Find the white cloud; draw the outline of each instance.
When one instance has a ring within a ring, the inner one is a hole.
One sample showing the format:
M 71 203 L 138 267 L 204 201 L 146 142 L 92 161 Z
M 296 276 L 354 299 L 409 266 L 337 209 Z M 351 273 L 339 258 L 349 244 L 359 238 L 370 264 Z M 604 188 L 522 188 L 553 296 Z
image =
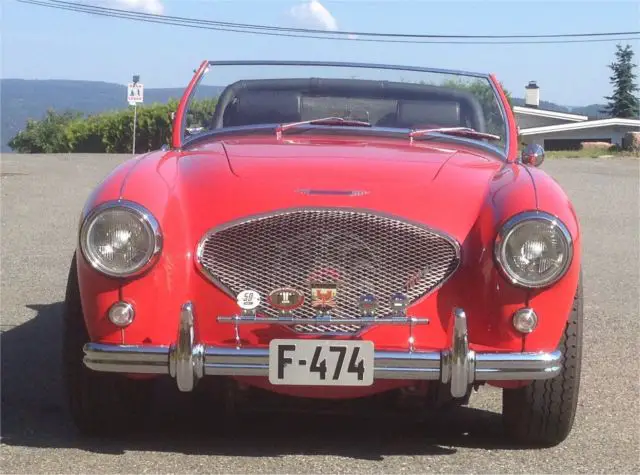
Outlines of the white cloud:
M 164 14 L 164 6 L 162 0 L 106 0 L 102 3 L 106 3 L 114 8 L 139 11 L 152 14 Z
M 321 29 L 331 31 L 337 30 L 338 26 L 336 18 L 330 13 L 328 9 L 317 0 L 310 0 L 294 6 L 288 12 L 290 17 L 301 27 L 315 29 Z

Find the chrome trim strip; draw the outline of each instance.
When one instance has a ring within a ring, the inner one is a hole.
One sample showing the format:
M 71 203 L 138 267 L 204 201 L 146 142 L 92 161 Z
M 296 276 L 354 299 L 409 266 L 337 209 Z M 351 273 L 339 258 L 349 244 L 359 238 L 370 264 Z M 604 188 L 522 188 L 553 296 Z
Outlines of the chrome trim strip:
M 375 351 L 375 363 L 374 377 L 382 379 L 399 379 L 422 380 L 439 380 L 441 372 L 441 356 L 440 352 L 419 352 L 413 351 L 407 352 Z
M 237 348 L 208 347 L 205 351 L 204 364 L 204 370 L 206 375 L 226 375 L 228 376 L 240 374 L 246 376 L 268 376 L 268 363 L 269 357 L 267 348 L 255 348 L 251 349 Z
M 480 353 L 476 354 L 475 368 L 475 378 L 478 380 L 488 381 L 493 380 L 516 380 L 545 379 L 554 377 L 558 375 L 562 369 L 562 353 L 558 351 L 547 353 L 537 353 L 533 352 L 521 353 Z
M 325 324 L 341 324 L 357 326 L 363 326 L 383 324 L 390 325 L 425 325 L 430 323 L 429 318 L 414 317 L 384 317 L 374 318 L 366 317 L 354 319 L 336 318 L 329 316 L 325 317 L 305 318 L 284 317 L 280 318 L 249 316 L 236 315 L 232 316 L 220 316 L 216 318 L 219 323 L 227 323 L 239 325 L 244 325 L 275 324 L 289 326 L 304 324 L 322 325 Z
M 533 188 L 535 205 L 536 211 L 539 207 L 539 197 L 538 192 L 537 185 L 532 172 L 529 168 L 529 167 L 524 164 L 521 162 L 518 164 L 525 170 L 531 181 L 532 187 Z
M 505 132 L 505 142 L 504 149 L 500 149 L 499 147 L 495 147 L 504 157 L 504 161 L 508 162 L 511 138 L 510 132 L 508 124 L 506 108 L 504 103 L 497 89 L 497 87 L 491 79 L 490 75 L 487 75 L 489 83 L 493 92 L 494 98 L 497 103 L 499 107 L 502 120 L 503 128 Z M 514 122 L 515 120 L 515 114 L 514 116 Z
M 319 189 L 298 189 L 297 192 L 308 195 L 313 195 L 328 196 L 332 195 L 341 196 L 362 196 L 370 193 L 369 191 L 357 190 L 341 190 Z
M 517 380 L 527 381 L 553 378 L 559 374 L 562 368 L 561 351 L 533 353 L 510 352 L 506 353 L 477 353 L 469 349 L 466 315 L 462 309 L 456 308 L 453 312 L 452 348 L 441 351 L 389 351 L 379 350 L 374 353 L 374 377 L 378 379 L 413 380 L 439 380 L 444 384 L 451 383 L 451 395 L 456 398 L 464 397 L 473 382 Z M 199 379 L 206 375 L 255 376 L 268 376 L 269 348 L 242 348 L 207 346 L 195 342 L 195 316 L 192 302 L 187 302 L 182 306 L 176 344 L 169 346 L 126 345 L 87 343 L 84 347 L 84 365 L 95 371 L 141 374 L 168 374 L 174 378 L 180 391 L 187 392 L 192 391 Z
M 209 66 L 232 66 L 236 65 L 243 66 L 306 66 L 333 67 L 343 67 L 394 70 L 402 70 L 420 72 L 430 72 L 444 74 L 452 74 L 469 76 L 489 79 L 489 74 L 461 70 L 436 68 L 406 65 L 398 65 L 379 63 L 343 62 L 299 60 L 208 60 Z
M 140 275 L 154 265 L 158 259 L 163 246 L 163 237 L 160 224 L 150 211 L 143 206 L 135 202 L 121 199 L 117 199 L 104 202 L 89 211 L 82 221 L 79 232 L 78 239 L 79 247 L 83 257 L 91 266 L 95 270 L 109 277 L 118 278 L 127 278 Z M 99 214 L 109 209 L 116 209 L 119 208 L 132 212 L 138 217 L 143 224 L 151 233 L 154 239 L 154 246 L 146 262 L 132 272 L 125 274 L 120 274 L 114 273 L 100 266 L 96 259 L 92 258 L 86 250 L 86 246 L 87 233 L 89 226 Z
M 84 360 L 84 364 L 89 368 L 98 371 L 125 373 L 162 374 L 168 374 L 168 362 L 169 346 L 161 346 L 123 345 L 92 343 L 88 343 L 84 348 L 85 353 Z
M 574 252 L 574 245 L 572 237 L 566 225 L 556 216 L 543 211 L 536 210 L 534 211 L 525 211 L 515 215 L 508 219 L 500 228 L 495 238 L 494 245 L 494 260 L 505 278 L 514 285 L 525 288 L 545 288 L 555 283 L 565 275 L 571 264 Z M 504 244 L 515 226 L 525 221 L 534 221 L 536 220 L 546 221 L 557 227 L 563 235 L 568 245 L 568 255 L 563 269 L 553 280 L 535 285 L 525 284 L 520 281 L 518 277 L 509 272 L 502 257 Z

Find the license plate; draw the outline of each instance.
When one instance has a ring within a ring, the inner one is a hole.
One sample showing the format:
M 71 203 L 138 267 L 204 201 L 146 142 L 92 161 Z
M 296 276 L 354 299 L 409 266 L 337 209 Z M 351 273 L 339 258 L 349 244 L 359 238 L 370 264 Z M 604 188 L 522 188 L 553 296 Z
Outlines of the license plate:
M 289 339 L 275 339 L 270 342 L 269 351 L 269 379 L 272 384 L 279 385 L 343 386 L 369 386 L 373 384 L 374 364 L 374 343 L 370 341 L 301 340 Z

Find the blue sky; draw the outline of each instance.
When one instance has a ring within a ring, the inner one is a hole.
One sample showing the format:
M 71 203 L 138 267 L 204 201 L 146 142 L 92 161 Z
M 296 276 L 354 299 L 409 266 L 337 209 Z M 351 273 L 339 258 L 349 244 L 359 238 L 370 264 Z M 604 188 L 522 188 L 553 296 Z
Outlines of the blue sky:
M 608 64 L 614 59 L 615 42 L 536 45 L 447 45 L 383 44 L 347 41 L 281 38 L 226 32 L 196 30 L 172 26 L 148 24 L 63 11 L 20 3 L 14 0 L 1 0 L 2 78 L 99 80 L 125 84 L 134 72 L 140 74 L 146 87 L 183 87 L 191 77 L 192 71 L 203 59 L 303 59 L 392 63 L 496 73 L 507 89 L 521 98 L 528 80 L 537 80 L 541 90 L 541 99 L 574 106 L 604 101 L 602 97 L 611 93 Z M 83 0 L 111 7 L 222 21 L 358 31 L 399 32 L 425 34 L 547 34 L 638 30 L 640 25 L 640 2 L 632 0 L 580 1 L 511 1 L 347 0 L 339 1 L 319 0 Z M 640 62 L 640 40 L 630 41 L 636 52 L 636 63 Z

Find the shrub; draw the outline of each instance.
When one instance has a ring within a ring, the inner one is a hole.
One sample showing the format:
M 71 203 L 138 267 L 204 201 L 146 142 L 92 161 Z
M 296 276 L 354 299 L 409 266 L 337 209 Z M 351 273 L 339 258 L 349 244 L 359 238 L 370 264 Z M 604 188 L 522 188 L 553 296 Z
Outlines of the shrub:
M 41 120 L 28 120 L 25 129 L 19 132 L 7 144 L 18 153 L 130 153 L 133 140 L 133 131 L 134 109 L 130 109 L 111 111 L 87 117 L 78 112 L 66 112 L 59 114 L 52 110 L 47 111 L 46 116 Z M 136 142 L 136 153 L 142 153 L 160 148 L 171 141 L 172 131 L 172 113 L 177 109 L 178 101 L 170 100 L 167 104 L 157 103 L 137 107 Z M 209 126 L 216 104 L 216 99 L 206 99 L 192 102 L 188 115 L 188 122 Z
M 19 152 L 34 153 L 63 153 L 71 151 L 66 136 L 66 128 L 72 123 L 81 117 L 81 113 L 70 111 L 58 115 L 54 110 L 49 109 L 42 120 L 38 121 L 28 119 L 25 130 L 21 131 L 9 141 L 8 145 L 14 150 Z
M 611 148 L 611 144 L 607 142 L 589 142 L 585 141 L 580 143 L 580 149 L 583 150 L 608 150 Z
M 640 153 L 640 132 L 627 132 L 624 136 L 622 141 L 622 145 L 624 150 L 636 153 Z

